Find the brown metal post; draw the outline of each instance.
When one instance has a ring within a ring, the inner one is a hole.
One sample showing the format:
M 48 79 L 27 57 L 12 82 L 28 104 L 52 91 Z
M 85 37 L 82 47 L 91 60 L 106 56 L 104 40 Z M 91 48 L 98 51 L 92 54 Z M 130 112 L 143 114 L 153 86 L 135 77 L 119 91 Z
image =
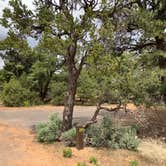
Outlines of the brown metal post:
M 79 151 L 80 150 L 84 148 L 84 127 L 80 126 L 76 126 L 76 147 Z

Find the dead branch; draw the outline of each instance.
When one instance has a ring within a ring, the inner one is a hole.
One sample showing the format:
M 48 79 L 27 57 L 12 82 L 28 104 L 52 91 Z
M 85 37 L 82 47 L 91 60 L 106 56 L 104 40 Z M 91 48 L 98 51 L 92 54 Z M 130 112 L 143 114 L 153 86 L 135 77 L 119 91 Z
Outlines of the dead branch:
M 102 106 L 102 103 L 98 103 L 100 104 L 97 104 L 97 108 L 95 112 L 90 121 L 88 121 L 81 127 L 86 128 L 88 127 L 92 124 L 97 123 L 97 117 L 100 111 L 103 110 L 110 112 L 116 112 L 123 108 L 121 103 L 119 104 L 118 105 L 118 106 L 114 108 L 110 108 Z
M 104 110 L 110 112 L 116 112 L 120 109 L 123 108 L 120 102 L 117 107 L 113 108 L 111 108 L 105 107 L 100 105 L 102 104 L 98 104 L 97 107 L 97 108 L 91 120 L 94 121 L 96 120 L 98 115 L 101 110 Z

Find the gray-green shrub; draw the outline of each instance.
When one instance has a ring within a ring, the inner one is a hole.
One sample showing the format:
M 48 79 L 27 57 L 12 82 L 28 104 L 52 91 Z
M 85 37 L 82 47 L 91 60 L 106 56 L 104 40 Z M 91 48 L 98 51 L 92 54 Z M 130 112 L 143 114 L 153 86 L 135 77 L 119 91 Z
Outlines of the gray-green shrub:
M 58 117 L 56 113 L 54 114 L 52 114 L 49 118 L 48 122 L 46 123 L 39 123 L 36 127 L 36 137 L 38 142 L 51 143 L 53 142 L 60 137 L 61 131 L 62 122 L 61 121 Z
M 89 145 L 95 147 L 109 147 L 115 149 L 123 149 L 136 150 L 138 146 L 139 142 L 137 138 L 136 140 L 136 132 L 135 128 L 131 127 L 116 127 L 112 124 L 112 120 L 110 118 L 106 117 L 105 117 L 101 123 L 92 125 L 87 129 L 86 134 L 86 140 L 85 140 L 88 146 Z
M 66 145 L 70 146 L 75 145 L 76 133 L 76 129 L 74 126 L 73 128 L 63 133 L 62 134 L 62 139 L 65 143 Z

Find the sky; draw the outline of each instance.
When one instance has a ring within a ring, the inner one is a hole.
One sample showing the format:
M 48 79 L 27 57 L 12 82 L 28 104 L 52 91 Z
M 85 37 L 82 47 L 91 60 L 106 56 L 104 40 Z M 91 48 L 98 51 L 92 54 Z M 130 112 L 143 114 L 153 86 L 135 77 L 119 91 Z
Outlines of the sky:
M 9 0 L 0 0 L 0 19 L 2 17 L 3 9 L 6 7 L 8 7 L 8 4 Z M 7 31 L 9 31 L 0 25 L 0 40 L 5 38 L 7 34 Z M 27 5 L 29 9 L 33 9 L 33 3 L 32 5 L 33 0 L 22 0 L 23 3 Z M 32 47 L 35 43 L 35 41 L 33 39 L 29 38 L 29 43 Z M 0 59 L 0 68 L 1 70 L 4 64 L 1 58 Z

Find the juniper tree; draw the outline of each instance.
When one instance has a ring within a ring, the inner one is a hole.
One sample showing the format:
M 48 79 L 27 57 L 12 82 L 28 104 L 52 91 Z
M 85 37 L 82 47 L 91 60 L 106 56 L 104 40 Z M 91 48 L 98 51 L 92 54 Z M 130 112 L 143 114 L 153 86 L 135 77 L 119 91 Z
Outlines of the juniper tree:
M 28 10 L 26 6 L 19 0 L 12 0 L 9 2 L 11 8 L 4 9 L 3 19 L 1 21 L 4 26 L 9 28 L 16 33 L 20 33 L 25 35 L 25 36 L 29 35 L 37 37 L 41 36 L 45 34 L 49 40 L 50 47 L 56 51 L 56 56 L 64 60 L 64 64 L 68 73 L 68 89 L 66 97 L 65 106 L 63 116 L 63 121 L 64 131 L 72 127 L 73 110 L 78 78 L 83 67 L 86 58 L 89 54 L 94 40 L 100 40 L 100 31 L 104 26 L 106 30 L 110 29 L 110 21 L 109 17 L 113 17 L 115 11 L 118 9 L 117 7 L 122 8 L 122 6 L 116 4 L 116 10 L 115 9 L 115 3 L 112 1 L 84 0 L 79 1 L 75 0 L 61 0 L 57 1 L 51 0 L 38 0 L 34 1 L 35 11 Z M 106 35 L 106 31 L 104 37 L 108 37 Z
M 67 90 L 63 115 L 63 124 L 64 130 L 69 130 L 72 126 L 73 112 L 75 97 L 77 89 L 77 83 L 81 72 L 85 65 L 86 58 L 92 55 L 102 56 L 112 54 L 119 56 L 119 50 L 125 50 L 130 51 L 133 49 L 137 51 L 152 44 L 146 42 L 151 41 L 152 35 L 153 37 L 152 46 L 156 45 L 156 50 L 160 50 L 165 51 L 165 41 L 163 37 L 164 31 L 163 20 L 160 18 L 156 18 L 157 14 L 161 16 L 159 11 L 165 6 L 163 1 L 153 2 L 155 1 L 144 1 L 122 0 L 118 1 L 114 0 L 34 0 L 35 11 L 30 10 L 19 0 L 9 0 L 10 7 L 4 9 L 3 16 L 1 20 L 2 25 L 10 29 L 11 32 L 26 39 L 28 35 L 39 40 L 45 38 L 47 42 L 42 46 L 54 53 L 53 56 L 55 56 L 63 63 L 61 63 L 67 72 Z M 128 39 L 128 33 L 132 33 L 134 32 L 140 32 L 141 36 L 137 42 L 131 42 L 132 34 Z M 157 30 L 154 34 L 152 27 L 148 28 L 148 24 L 156 27 Z M 154 4 L 158 7 L 153 10 L 151 9 Z M 120 42 L 124 38 L 125 43 Z M 152 51 L 153 47 L 151 48 L 147 51 Z M 114 43 L 116 47 L 112 47 Z M 165 80 L 164 76 L 161 80 Z M 143 36 L 142 32 L 143 29 Z
M 120 53 L 127 50 L 136 54 L 143 57 L 144 61 L 142 65 L 146 68 L 151 66 L 151 70 L 156 69 L 154 68 L 159 68 L 158 73 L 160 79 L 162 83 L 161 92 L 161 100 L 166 101 L 166 79 L 165 75 L 166 69 L 166 42 L 165 38 L 166 18 L 166 0 L 136 0 L 131 3 L 128 7 L 128 12 L 124 15 L 121 16 L 122 24 L 123 26 L 116 33 L 116 38 L 115 43 L 116 51 Z M 117 40 L 119 44 L 117 46 Z

